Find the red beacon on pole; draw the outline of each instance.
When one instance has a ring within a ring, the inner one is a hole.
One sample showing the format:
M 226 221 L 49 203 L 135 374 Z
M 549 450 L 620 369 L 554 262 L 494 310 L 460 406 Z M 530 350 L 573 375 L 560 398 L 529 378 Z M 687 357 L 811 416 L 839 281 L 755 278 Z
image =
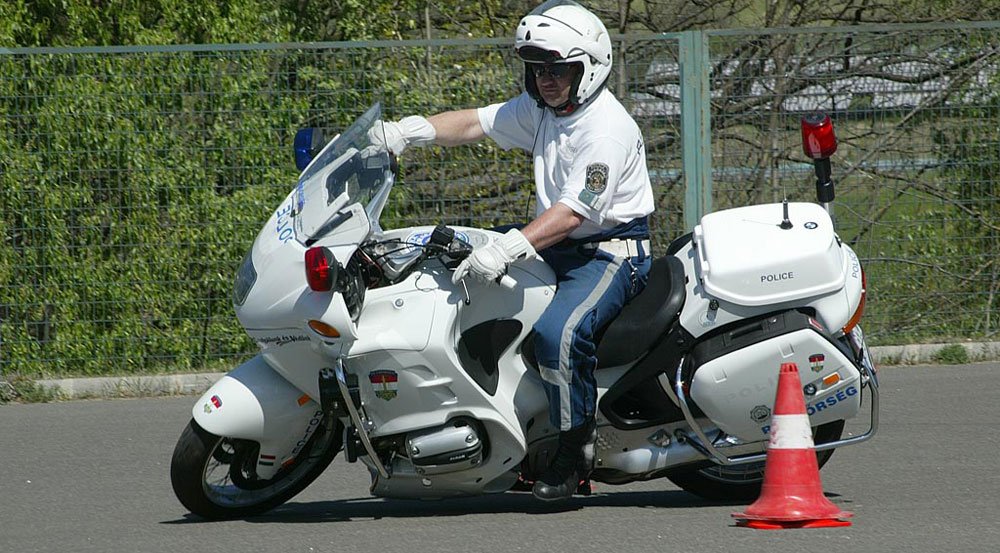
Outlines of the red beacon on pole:
M 829 157 L 836 152 L 837 144 L 833 126 L 828 115 L 821 113 L 814 113 L 802 117 L 801 126 L 804 153 L 812 159 L 816 160 Z
M 813 160 L 817 181 L 817 201 L 832 215 L 830 204 L 835 198 L 834 185 L 831 178 L 831 166 L 829 158 L 837 151 L 837 142 L 831 118 L 824 113 L 811 113 L 801 118 L 801 129 L 804 154 Z

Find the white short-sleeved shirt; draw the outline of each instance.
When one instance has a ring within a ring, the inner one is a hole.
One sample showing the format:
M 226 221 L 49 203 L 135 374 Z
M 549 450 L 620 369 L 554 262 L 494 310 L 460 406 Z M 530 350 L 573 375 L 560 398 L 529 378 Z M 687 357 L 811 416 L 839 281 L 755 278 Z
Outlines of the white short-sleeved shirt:
M 597 235 L 618 225 L 653 213 L 654 201 L 646 164 L 643 139 L 639 127 L 616 98 L 605 88 L 592 102 L 573 114 L 558 118 L 550 109 L 540 109 L 535 101 L 526 92 L 506 102 L 478 109 L 479 121 L 485 133 L 505 149 L 520 148 L 533 153 L 538 216 L 556 203 L 563 203 L 586 219 L 569 237 L 575 239 Z

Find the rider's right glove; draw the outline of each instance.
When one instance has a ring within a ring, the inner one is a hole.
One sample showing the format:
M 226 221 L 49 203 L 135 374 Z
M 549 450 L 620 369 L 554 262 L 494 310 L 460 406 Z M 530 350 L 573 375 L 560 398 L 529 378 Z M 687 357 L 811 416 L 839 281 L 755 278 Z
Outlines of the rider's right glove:
M 456 284 L 468 274 L 484 282 L 488 283 L 495 280 L 506 273 L 509 264 L 520 259 L 536 255 L 535 249 L 523 234 L 518 229 L 513 229 L 487 245 L 476 248 L 458 267 L 452 276 L 452 282 Z
M 397 122 L 384 122 L 380 125 L 376 123 L 369 131 L 369 140 L 374 144 L 385 144 L 386 148 L 397 156 L 401 156 L 403 152 L 409 145 L 421 146 L 432 144 L 436 137 L 436 131 L 426 118 L 419 116 L 408 116 Z M 384 128 L 384 142 L 381 136 Z

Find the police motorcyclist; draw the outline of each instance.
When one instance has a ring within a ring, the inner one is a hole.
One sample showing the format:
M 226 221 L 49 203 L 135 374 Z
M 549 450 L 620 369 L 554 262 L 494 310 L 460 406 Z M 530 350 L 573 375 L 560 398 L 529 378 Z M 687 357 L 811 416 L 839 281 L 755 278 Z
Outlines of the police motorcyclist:
M 554 269 L 558 285 L 554 298 L 535 325 L 535 352 L 550 405 L 550 421 L 560 430 L 559 445 L 547 471 L 534 483 L 533 494 L 544 501 L 569 498 L 592 470 L 596 427 L 595 337 L 645 285 L 650 265 L 647 217 L 655 207 L 646 165 L 643 139 L 637 124 L 605 85 L 613 65 L 610 35 L 599 18 L 578 4 L 568 0 L 549 0 L 520 20 L 516 33 L 515 50 L 525 65 L 523 95 L 482 108 L 444 112 L 429 117 L 413 116 L 384 124 L 386 145 L 398 156 L 407 146 L 434 144 L 449 146 L 472 143 L 488 136 L 505 149 L 520 148 L 533 154 L 537 201 L 537 216 L 520 230 L 511 230 L 489 244 L 476 248 L 452 275 L 455 283 L 467 275 L 489 282 L 506 273 L 509 264 L 538 253 Z

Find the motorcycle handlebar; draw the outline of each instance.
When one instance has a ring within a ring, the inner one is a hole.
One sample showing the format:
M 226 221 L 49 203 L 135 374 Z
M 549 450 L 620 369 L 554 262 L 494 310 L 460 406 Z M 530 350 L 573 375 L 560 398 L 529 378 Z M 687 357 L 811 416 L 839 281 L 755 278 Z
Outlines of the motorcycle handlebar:
M 466 242 L 455 236 L 455 231 L 444 225 L 439 225 L 435 228 L 428 245 L 433 245 L 443 249 L 445 255 L 455 261 L 459 261 L 463 260 L 471 254 L 473 250 L 472 246 Z M 502 288 L 508 290 L 514 289 L 518 282 L 507 273 L 498 277 L 495 281 Z

